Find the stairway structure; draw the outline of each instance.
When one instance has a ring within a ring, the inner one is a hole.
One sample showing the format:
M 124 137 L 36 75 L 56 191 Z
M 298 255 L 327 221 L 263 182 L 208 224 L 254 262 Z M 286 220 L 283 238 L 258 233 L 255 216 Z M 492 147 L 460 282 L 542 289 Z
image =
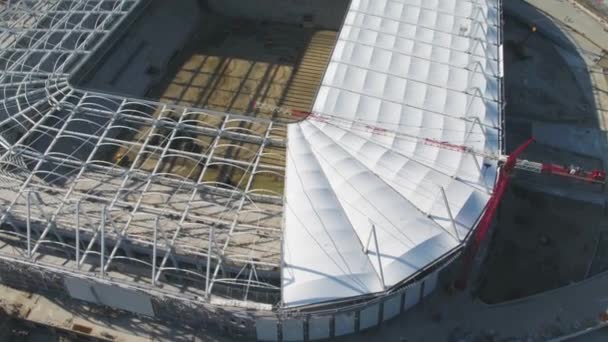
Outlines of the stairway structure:
M 282 101 L 281 106 L 295 111 L 302 111 L 307 112 L 311 110 L 318 90 L 335 44 L 338 32 L 326 30 L 322 30 L 314 33 L 293 77 L 286 93 Z

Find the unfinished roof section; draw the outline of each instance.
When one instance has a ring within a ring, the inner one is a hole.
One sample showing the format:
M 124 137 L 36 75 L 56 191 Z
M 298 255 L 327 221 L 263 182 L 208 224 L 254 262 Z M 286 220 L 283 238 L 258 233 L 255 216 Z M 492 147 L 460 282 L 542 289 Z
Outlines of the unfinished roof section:
M 151 101 L 201 109 L 217 115 L 197 114 L 200 110 L 190 112 L 183 124 L 203 126 L 222 132 L 220 116 L 226 113 L 242 115 L 243 121 L 234 116 L 227 124 L 224 130 L 264 136 L 269 122 L 275 123 L 269 138 L 286 140 L 285 124 L 299 120 L 302 116 L 292 114 L 310 111 L 336 40 L 337 31 L 346 10 L 347 0 L 333 1 L 325 7 L 334 12 L 336 17 L 324 16 L 322 23 L 336 28 L 318 27 L 313 18 L 296 20 L 273 9 L 272 2 L 241 3 L 232 1 L 221 2 L 188 0 L 180 2 L 179 6 L 163 0 L 145 0 L 130 15 L 126 24 L 120 25 L 71 77 L 71 81 L 81 89 L 146 99 Z M 273 172 L 258 172 L 253 181 L 252 190 L 280 196 L 283 190 L 285 143 L 278 143 L 265 147 L 263 164 L 273 164 Z M 237 161 L 243 167 L 249 165 L 259 149 L 262 139 L 235 142 L 232 135 L 222 136 L 219 146 L 230 146 L 216 152 L 216 156 Z M 243 175 L 243 169 L 212 164 L 206 174 L 206 180 L 229 186 L 237 186 Z M 215 132 L 197 136 L 190 132 L 178 149 L 197 154 L 209 148 Z M 126 157 L 131 160 L 136 156 L 120 148 L 115 157 Z M 310 9 L 303 5 L 293 4 L 289 13 Z M 191 170 L 188 166 L 175 171 L 183 176 Z M 255 7 L 256 15 L 238 13 Z M 145 130 L 136 134 L 134 138 L 140 138 L 149 131 Z M 189 144 L 184 141 L 191 138 L 199 139 Z M 149 113 L 156 118 L 159 111 Z
M 500 154 L 501 120 L 501 2 L 497 0 L 468 1 L 464 0 L 353 0 L 310 117 L 306 121 L 289 126 L 285 199 L 285 227 L 283 247 L 283 301 L 286 307 L 314 304 L 340 299 L 377 293 L 402 283 L 462 245 L 484 210 L 495 184 L 497 162 L 459 151 L 440 148 L 427 142 L 432 140 L 467 146 L 492 154 Z
M 85 0 L 14 1 L 0 12 L 0 91 L 0 163 L 0 236 L 7 244 L 0 248 L 1 257 L 20 258 L 86 276 L 104 277 L 157 290 L 162 282 L 163 291 L 214 299 L 213 295 L 274 304 L 279 301 L 285 152 L 291 110 L 310 110 L 335 41 L 336 32 L 314 26 L 301 27 L 287 22 L 257 22 L 252 18 L 236 19 L 218 15 L 215 40 L 193 39 L 201 26 L 216 24 L 198 17 L 214 18 L 213 9 L 196 0 L 182 0 L 179 5 L 165 1 Z M 301 39 L 289 42 L 288 35 L 295 32 Z M 116 55 L 106 53 L 121 43 Z M 170 14 L 170 23 L 160 21 L 166 13 Z M 151 94 L 159 95 L 157 99 L 142 99 Z M 247 31 L 256 26 L 258 34 Z M 171 32 L 171 24 L 181 27 Z
M 272 10 L 273 1 L 247 2 L 268 6 L 269 10 L 244 11 L 241 0 L 208 1 L 180 0 L 180 7 L 165 0 L 128 1 L 114 0 L 15 0 L 0 12 L 0 163 L 0 215 L 1 257 L 25 260 L 86 277 L 99 277 L 163 291 L 191 298 L 216 299 L 220 297 L 276 304 L 282 287 L 282 301 L 289 307 L 377 293 L 404 282 L 461 245 L 483 211 L 495 183 L 496 162 L 426 144 L 431 138 L 498 154 L 501 134 L 500 1 L 433 0 L 276 1 L 282 7 Z M 316 16 L 296 15 L 302 27 L 279 18 L 293 16 L 294 9 L 316 7 L 325 22 L 330 5 L 349 10 L 334 50 L 332 27 L 316 27 Z M 211 25 L 214 40 L 189 35 L 200 31 L 201 25 Z M 291 114 L 309 111 L 315 112 L 302 122 Z M 243 11 L 239 20 L 230 19 L 231 8 Z M 172 21 L 158 20 L 169 13 Z

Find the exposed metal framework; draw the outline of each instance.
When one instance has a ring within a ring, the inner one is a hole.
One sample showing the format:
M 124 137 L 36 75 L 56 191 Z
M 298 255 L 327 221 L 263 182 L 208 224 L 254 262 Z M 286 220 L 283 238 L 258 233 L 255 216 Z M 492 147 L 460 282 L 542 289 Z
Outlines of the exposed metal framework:
M 79 274 L 124 282 L 209 298 L 213 295 L 273 304 L 279 301 L 280 246 L 283 202 L 281 192 L 265 185 L 270 179 L 282 184 L 284 175 L 285 125 L 266 119 L 205 111 L 81 90 L 69 85 L 68 78 L 78 65 L 113 28 L 139 4 L 137 0 L 21 0 L 0 3 L 0 204 L 2 208 L 0 237 L 6 243 L 0 249 L 0 255 L 21 258 Z M 221 177 L 229 171 L 233 178 Z
M 95 278 L 217 304 L 223 297 L 242 302 L 237 306 L 269 309 L 279 303 L 282 314 L 289 314 L 289 305 L 335 304 L 344 299 L 380 297 L 427 273 L 436 280 L 437 260 L 446 260 L 465 243 L 485 208 L 494 185 L 498 156 L 503 149 L 501 1 L 455 1 L 449 6 L 413 1 L 392 1 L 384 7 L 369 1 L 352 2 L 336 47 L 310 116 L 297 111 L 287 113 L 304 121 L 290 127 L 290 143 L 287 149 L 287 118 L 276 119 L 283 109 L 268 103 L 270 115 L 262 116 L 217 112 L 81 89 L 69 81 L 98 47 L 102 47 L 146 1 L 134 0 L 14 0 L 0 4 L 0 242 L 0 258 L 11 259 L 87 279 Z M 359 275 L 368 276 L 366 285 L 350 294 L 335 286 L 335 293 L 321 294 L 323 281 L 343 283 L 350 289 Z M 292 286 L 295 300 L 285 301 L 286 286 Z M 453 25 L 442 27 L 446 17 Z

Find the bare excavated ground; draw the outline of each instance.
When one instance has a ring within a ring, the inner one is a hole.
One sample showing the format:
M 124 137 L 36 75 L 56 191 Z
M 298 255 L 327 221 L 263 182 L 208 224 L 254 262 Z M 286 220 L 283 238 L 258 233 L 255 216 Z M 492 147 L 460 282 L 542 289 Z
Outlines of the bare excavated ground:
M 291 25 L 229 18 L 224 18 L 215 30 L 217 34 L 212 41 L 194 41 L 182 50 L 159 84 L 148 92 L 147 97 L 157 98 L 163 103 L 173 104 L 222 112 L 250 115 L 260 118 L 275 120 L 283 123 L 297 120 L 289 114 L 293 111 L 310 111 L 336 39 L 336 32 L 325 30 L 320 31 Z M 243 181 L 244 172 L 237 168 L 221 168 L 212 166 L 206 172 L 203 182 L 224 182 L 241 187 L 248 183 Z M 196 180 L 203 168 L 203 164 L 184 158 L 176 158 L 164 171 Z M 282 194 L 284 185 L 283 177 L 272 173 L 258 173 L 253 180 L 252 189 Z M 259 145 L 238 143 L 238 148 L 227 148 L 215 153 L 219 157 L 247 162 L 255 160 Z M 260 163 L 281 168 L 285 166 L 285 148 L 267 147 Z M 245 121 L 227 124 L 233 129 L 249 131 L 264 136 L 267 126 Z M 201 113 L 188 119 L 197 120 L 197 124 L 220 128 L 222 118 Z M 187 148 L 196 152 L 208 151 L 213 143 L 213 137 L 196 135 L 196 145 Z M 126 156 L 130 160 L 136 158 L 134 154 L 119 148 L 113 158 L 117 160 Z M 286 138 L 286 128 L 275 128 L 270 135 L 276 138 Z M 145 128 L 132 138 L 137 140 L 150 133 Z M 147 165 L 141 165 L 145 169 L 152 169 L 157 161 L 150 158 Z M 230 146 L 236 143 L 222 138 L 218 146 Z
M 288 115 L 289 110 L 310 111 L 336 38 L 336 32 L 325 30 L 318 31 L 293 25 L 230 18 L 226 18 L 218 24 L 217 33 L 212 41 L 193 42 L 181 52 L 181 56 L 159 85 L 148 94 L 151 98 L 158 98 L 164 103 L 175 103 L 189 107 L 210 109 L 215 111 L 251 115 L 273 119 L 293 120 Z M 285 111 L 262 110 L 255 103 L 259 103 L 270 109 L 279 107 Z
M 608 267 L 608 238 L 598 239 L 608 227 L 604 205 L 595 201 L 582 201 L 573 198 L 601 198 L 604 188 L 600 186 L 553 176 L 539 175 L 518 171 L 498 213 L 497 226 L 480 276 L 479 295 L 485 303 L 496 303 L 518 299 L 580 281 Z M 540 34 L 532 36 L 522 45 L 530 27 L 512 18 L 506 18 L 506 41 L 505 57 L 507 106 L 506 111 L 507 153 L 530 136 L 539 135 L 544 138 L 525 152 L 523 159 L 565 165 L 575 164 L 589 170 L 604 168 L 602 159 L 586 154 L 586 140 L 599 126 L 594 106 L 584 88 L 556 46 Z M 558 142 L 570 139 L 573 143 L 557 147 L 548 143 Z M 600 255 L 607 255 L 601 260 L 595 257 L 598 250 Z
M 596 247 L 596 243 L 603 214 L 602 208 L 592 204 L 582 203 L 564 198 L 531 191 L 518 185 L 512 185 L 504 198 L 499 213 L 499 222 L 485 269 L 479 295 L 486 303 L 495 303 L 517 299 L 528 296 L 583 280 L 589 271 Z

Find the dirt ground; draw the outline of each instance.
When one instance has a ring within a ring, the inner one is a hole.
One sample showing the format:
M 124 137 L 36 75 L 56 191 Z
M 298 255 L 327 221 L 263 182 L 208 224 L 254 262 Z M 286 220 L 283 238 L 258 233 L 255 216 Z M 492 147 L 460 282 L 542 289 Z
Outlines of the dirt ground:
M 605 189 L 600 185 L 594 185 L 553 176 L 538 175 L 519 171 L 515 176 L 508 191 L 503 199 L 493 237 L 479 280 L 478 294 L 482 301 L 493 304 L 525 297 L 580 281 L 608 267 L 608 222 L 604 206 L 568 199 L 568 193 L 601 195 Z M 521 43 L 528 34 L 529 26 L 507 17 L 505 33 L 507 42 L 505 52 L 506 86 L 506 122 L 507 152 L 512 151 L 515 147 L 533 134 L 533 124 L 540 128 L 544 124 L 565 124 L 584 129 L 596 129 L 598 123 L 592 107 L 571 70 L 551 42 L 539 35 L 530 37 L 522 48 Z M 604 168 L 600 159 L 553 147 L 538 142 L 525 152 L 522 158 L 535 161 L 565 165 L 574 164 L 588 170 Z M 552 195 L 553 190 L 565 194 L 561 196 Z
M 336 38 L 336 31 L 322 31 L 283 24 L 231 19 L 226 19 L 223 26 L 222 34 L 214 38 L 214 42 L 195 42 L 181 53 L 180 61 L 166 76 L 164 82 L 148 95 L 158 98 L 164 103 L 174 103 L 190 107 L 211 109 L 216 111 L 251 115 L 275 119 L 280 119 L 290 122 L 294 120 L 289 114 L 289 110 L 310 111 L 314 99 Z M 286 110 L 273 111 L 272 107 L 279 107 Z M 262 103 L 268 110 L 254 104 Z
M 162 103 L 170 103 L 183 106 L 267 118 L 277 122 L 271 133 L 272 138 L 286 139 L 285 123 L 301 119 L 290 115 L 291 111 L 310 112 L 336 39 L 336 32 L 282 24 L 226 18 L 219 24 L 221 33 L 211 41 L 194 41 L 181 51 L 159 85 L 149 90 L 147 97 L 159 99 Z M 220 163 L 212 163 L 205 172 L 202 182 L 225 184 L 244 189 L 251 171 Z M 217 144 L 214 157 L 253 163 L 260 147 L 255 144 L 236 142 L 222 137 Z M 156 171 L 170 173 L 195 180 L 199 178 L 205 164 L 205 158 L 194 158 L 171 157 Z M 259 169 L 254 176 L 251 190 L 281 195 L 283 191 L 284 175 L 275 171 Z M 186 133 L 177 148 L 198 154 L 209 152 L 214 140 L 212 136 L 191 136 Z M 266 146 L 260 164 L 285 168 L 285 148 Z M 253 122 L 235 121 L 226 123 L 225 127 L 236 131 L 243 130 L 264 136 L 269 125 Z M 203 113 L 193 114 L 187 120 L 191 123 L 219 129 L 223 122 L 221 117 Z M 117 149 L 112 159 L 127 166 L 135 160 L 138 150 L 124 147 Z M 153 152 L 136 167 L 152 172 L 160 156 L 158 152 Z M 161 147 L 171 133 L 158 128 L 153 133 L 156 137 L 152 144 Z M 132 136 L 125 139 L 142 142 L 150 132 L 151 127 L 142 127 Z M 158 110 L 153 116 L 164 116 L 178 121 L 177 113 L 169 115 Z
M 604 218 L 604 211 L 601 207 L 541 193 L 533 192 L 513 183 L 505 196 L 498 214 L 498 224 L 486 263 L 479 294 L 482 300 L 487 303 L 496 303 L 524 297 L 583 280 L 589 271 L 596 248 L 597 241 L 600 231 L 600 223 Z

